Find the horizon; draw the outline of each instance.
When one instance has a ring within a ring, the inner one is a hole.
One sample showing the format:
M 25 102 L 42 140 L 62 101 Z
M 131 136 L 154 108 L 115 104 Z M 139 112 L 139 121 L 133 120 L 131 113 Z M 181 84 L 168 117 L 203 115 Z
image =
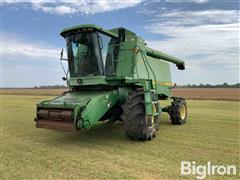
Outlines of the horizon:
M 202 83 L 198 84 L 184 84 L 182 85 L 176 84 L 175 88 L 180 87 L 188 87 L 186 88 L 191 87 L 189 88 L 194 87 L 210 86 L 213 88 L 219 88 L 219 87 L 224 85 L 225 83 L 227 87 L 225 88 L 240 88 L 240 87 L 232 87 L 235 86 L 240 86 L 240 83 L 229 84 L 224 82 L 220 84 L 200 84 Z M 66 85 L 38 85 L 40 86 L 24 87 L 0 87 L 0 89 L 42 89 L 40 88 L 46 89 L 51 88 L 49 89 L 53 88 L 55 89 L 62 88 L 68 88 L 68 86 Z
M 172 76 L 172 81 L 177 83 L 177 85 L 196 84 L 210 84 L 214 85 L 226 83 L 231 84 L 239 84 L 239 22 L 238 18 L 239 12 L 239 2 L 234 0 L 229 2 L 224 1 L 204 0 L 168 0 L 154 1 L 140 0 L 122 1 L 116 0 L 112 1 L 98 0 L 91 2 L 86 0 L 82 1 L 40 1 L 42 0 L 32 1 L 6 0 L 1 2 L 1 88 L 28 88 L 45 84 L 45 86 L 66 85 L 61 79 L 64 75 L 59 60 L 61 48 L 65 47 L 65 41 L 59 34 L 62 29 L 80 24 L 95 24 L 105 29 L 110 29 L 118 27 L 124 27 L 134 32 L 143 38 L 150 47 L 161 51 L 185 60 L 186 66 L 186 70 L 182 71 L 177 70 L 176 66 L 171 64 Z

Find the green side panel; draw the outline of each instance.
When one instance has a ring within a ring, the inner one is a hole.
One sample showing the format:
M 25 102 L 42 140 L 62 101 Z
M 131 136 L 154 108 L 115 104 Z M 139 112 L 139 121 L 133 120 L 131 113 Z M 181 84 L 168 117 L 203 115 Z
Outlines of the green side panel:
M 95 124 L 96 124 L 99 119 L 106 113 L 110 110 L 112 106 L 116 104 L 118 101 L 118 91 L 116 90 L 112 90 L 114 91 L 103 92 L 105 93 L 100 93 L 92 98 L 85 108 L 84 109 L 81 114 L 82 122 L 82 128 L 88 129 Z
M 149 63 L 149 64 L 153 70 L 155 74 L 157 82 L 171 82 L 170 64 L 166 62 L 157 59 L 151 58 L 153 57 L 146 56 Z M 137 72 L 137 77 L 141 79 L 148 79 L 148 75 L 145 64 L 144 63 L 143 59 L 140 54 L 141 53 L 138 53 Z M 154 79 L 154 77 L 150 69 L 148 68 L 149 75 L 150 79 Z
M 148 60 L 156 76 L 156 80 L 162 82 L 172 82 L 170 68 L 170 64 L 157 59 L 151 58 L 148 57 Z

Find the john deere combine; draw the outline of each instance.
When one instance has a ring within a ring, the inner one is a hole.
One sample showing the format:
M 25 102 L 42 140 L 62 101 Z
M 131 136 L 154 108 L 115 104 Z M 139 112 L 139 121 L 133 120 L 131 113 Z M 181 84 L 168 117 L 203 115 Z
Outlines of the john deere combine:
M 37 128 L 45 128 L 67 130 L 75 130 L 88 129 L 95 125 L 99 121 L 107 120 L 112 121 L 118 120 L 123 121 L 124 129 L 127 135 L 134 140 L 150 140 L 155 136 L 156 132 L 159 128 L 159 118 L 162 112 L 169 113 L 172 124 L 176 125 L 180 125 L 186 122 L 187 116 L 187 108 L 185 100 L 181 98 L 172 97 L 171 90 L 175 84 L 171 82 L 170 67 L 170 63 L 176 64 L 177 68 L 181 70 L 185 69 L 184 61 L 147 47 L 145 41 L 134 33 L 124 28 L 118 28 L 109 30 L 105 30 L 95 25 L 80 25 L 69 28 L 63 30 L 60 34 L 66 40 L 67 54 L 67 59 L 60 58 L 68 62 L 68 70 L 64 79 L 69 87 L 69 91 L 51 100 L 40 102 L 37 106 L 37 111 L 35 120 Z M 172 98 L 171 104 L 166 107 L 160 107 L 161 100 L 166 100 Z

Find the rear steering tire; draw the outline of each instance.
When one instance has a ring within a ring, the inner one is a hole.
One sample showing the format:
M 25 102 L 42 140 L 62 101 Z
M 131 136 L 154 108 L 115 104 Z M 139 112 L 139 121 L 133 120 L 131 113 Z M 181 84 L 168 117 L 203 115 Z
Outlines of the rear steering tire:
M 126 99 L 125 104 L 121 107 L 123 108 L 123 112 L 121 117 L 123 121 L 124 127 L 125 132 L 127 136 L 134 140 L 141 140 L 143 141 L 148 140 L 152 140 L 153 137 L 155 137 L 155 133 L 156 129 L 155 128 L 151 123 L 147 123 L 145 107 L 144 93 L 143 89 L 137 89 L 129 94 L 129 95 Z
M 182 125 L 182 124 L 186 123 L 187 117 L 187 105 L 185 99 L 181 98 L 176 98 L 174 97 L 170 107 L 170 109 L 169 113 L 171 121 L 173 125 Z

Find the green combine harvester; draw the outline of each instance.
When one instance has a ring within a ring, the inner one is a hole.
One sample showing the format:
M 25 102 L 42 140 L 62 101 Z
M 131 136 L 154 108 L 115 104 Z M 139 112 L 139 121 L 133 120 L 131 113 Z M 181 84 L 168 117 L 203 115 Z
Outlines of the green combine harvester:
M 159 129 L 159 119 L 162 112 L 167 112 L 173 125 L 180 125 L 185 123 L 187 118 L 187 108 L 185 100 L 182 98 L 172 97 L 171 90 L 175 85 L 171 81 L 170 66 L 169 62 L 176 64 L 177 68 L 181 70 L 185 69 L 184 61 L 161 52 L 147 47 L 145 41 L 134 33 L 124 28 L 119 28 L 107 30 L 97 26 L 88 24 L 86 25 L 80 25 L 65 29 L 60 34 L 66 40 L 67 54 L 67 59 L 63 59 L 63 50 L 61 53 L 61 61 L 66 60 L 68 64 L 68 70 L 63 80 L 66 80 L 70 90 L 53 99 L 37 104 L 37 111 L 35 120 L 37 128 L 45 128 L 65 130 L 78 130 L 89 129 L 100 121 L 108 120 L 112 122 L 119 120 L 123 122 L 125 133 L 131 138 L 135 140 L 151 140 Z M 160 107 L 161 100 L 166 100 L 171 98 L 171 104 L 166 107 Z

